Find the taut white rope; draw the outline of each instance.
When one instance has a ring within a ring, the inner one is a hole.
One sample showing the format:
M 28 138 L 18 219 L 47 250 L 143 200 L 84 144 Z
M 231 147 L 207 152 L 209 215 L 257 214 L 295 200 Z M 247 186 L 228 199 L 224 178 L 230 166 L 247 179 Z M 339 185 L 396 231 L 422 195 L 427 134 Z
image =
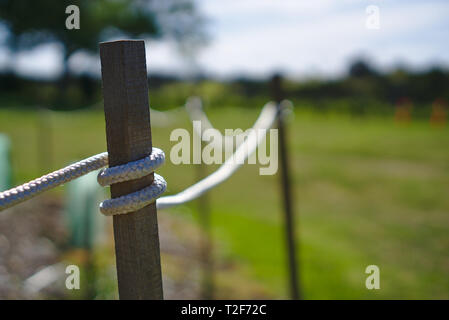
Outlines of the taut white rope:
M 252 130 L 248 135 L 245 140 L 237 149 L 234 154 L 227 159 L 220 167 L 220 168 L 202 180 L 184 190 L 177 194 L 163 197 L 158 199 L 156 203 L 158 209 L 162 209 L 185 203 L 195 199 L 209 190 L 228 179 L 244 162 L 257 148 L 263 140 L 258 137 L 257 130 Z M 272 127 L 278 115 L 278 111 L 277 106 L 271 102 L 265 105 L 254 125 L 253 128 L 269 130 Z
M 104 152 L 83 160 L 14 188 L 0 193 L 0 211 L 36 196 L 41 193 L 75 179 L 92 171 L 99 169 L 108 165 L 108 153 Z M 155 201 L 166 189 L 166 181 L 160 176 L 155 174 L 153 183 L 149 186 L 136 192 L 116 198 L 107 200 L 100 204 L 100 210 L 103 214 L 108 215 L 122 214 L 137 210 Z M 98 178 L 99 183 L 103 186 L 125 181 L 133 180 L 150 174 L 164 162 L 165 158 L 164 152 L 157 148 L 153 148 L 151 154 L 145 158 L 122 165 L 105 169 L 100 172 Z

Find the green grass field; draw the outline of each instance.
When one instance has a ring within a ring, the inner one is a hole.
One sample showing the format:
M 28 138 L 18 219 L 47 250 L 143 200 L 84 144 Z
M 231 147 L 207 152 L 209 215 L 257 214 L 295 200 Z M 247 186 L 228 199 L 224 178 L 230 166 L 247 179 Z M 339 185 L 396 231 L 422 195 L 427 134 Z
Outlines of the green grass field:
M 404 299 L 427 298 L 449 299 L 449 127 L 435 128 L 423 121 L 400 126 L 387 118 L 356 118 L 297 110 L 288 122 L 291 151 L 292 175 L 299 246 L 301 286 L 304 297 L 308 299 Z M 259 176 L 257 165 L 245 165 L 230 179 L 210 193 L 213 229 L 217 245 L 215 255 L 218 259 L 238 264 L 241 277 L 261 285 L 275 298 L 288 298 L 279 176 Z M 106 150 L 103 114 L 101 110 L 64 113 L 53 112 L 45 116 L 51 128 L 52 150 L 49 160 L 52 168 L 48 168 L 39 155 L 39 116 L 33 111 L 19 111 L 0 108 L 0 132 L 8 134 L 12 142 L 12 154 L 15 183 L 20 183 L 68 163 Z M 259 111 L 228 108 L 207 110 L 211 120 L 218 129 L 251 127 Z M 166 179 L 169 185 L 167 193 L 175 193 L 192 184 L 198 173 L 194 166 L 183 165 L 175 166 L 168 161 L 159 171 Z M 153 144 L 165 150 L 167 155 L 175 142 L 168 141 L 172 128 L 184 127 L 191 131 L 191 125 L 182 110 L 168 127 L 158 127 L 153 118 Z M 365 289 L 365 268 L 372 263 L 380 267 L 380 290 Z M 196 203 L 160 214 L 169 214 L 188 223 L 196 223 Z M 233 280 L 224 276 L 218 279 L 222 283 Z M 245 285 L 237 282 L 226 286 Z M 59 196 L 61 188 L 53 194 Z

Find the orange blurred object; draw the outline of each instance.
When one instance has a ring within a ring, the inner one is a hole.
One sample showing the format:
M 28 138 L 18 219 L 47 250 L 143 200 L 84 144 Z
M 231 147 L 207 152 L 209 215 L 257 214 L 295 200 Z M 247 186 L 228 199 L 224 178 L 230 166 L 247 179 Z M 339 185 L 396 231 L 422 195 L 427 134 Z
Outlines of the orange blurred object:
M 430 118 L 430 124 L 434 126 L 443 126 L 446 124 L 447 118 L 447 103 L 442 99 L 436 99 L 432 105 L 432 112 Z
M 413 105 L 410 99 L 406 98 L 400 98 L 396 104 L 395 117 L 395 122 L 400 123 L 409 123 L 411 120 L 411 112 L 413 108 Z

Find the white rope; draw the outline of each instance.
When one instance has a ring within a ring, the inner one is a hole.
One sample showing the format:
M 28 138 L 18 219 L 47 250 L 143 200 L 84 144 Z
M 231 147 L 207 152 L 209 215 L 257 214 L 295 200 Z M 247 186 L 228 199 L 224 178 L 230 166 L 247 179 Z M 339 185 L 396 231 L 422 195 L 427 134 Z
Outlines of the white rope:
M 108 165 L 108 153 L 104 152 L 75 163 L 66 167 L 19 186 L 0 193 L 0 211 L 27 200 L 40 194 L 45 191 L 66 183 L 90 172 L 104 167 Z M 153 147 L 151 154 L 145 158 L 122 165 L 104 169 L 99 174 L 98 180 L 101 185 L 108 185 L 120 182 L 132 180 L 145 176 L 151 173 L 164 162 L 165 156 L 162 150 Z M 100 204 L 100 211 L 106 215 L 110 215 L 121 214 L 137 210 L 151 203 L 165 191 L 166 187 L 166 181 L 160 176 L 155 174 L 153 183 L 149 186 L 136 192 L 116 198 L 107 200 Z
M 106 215 L 115 215 L 135 211 L 155 201 L 158 209 L 163 209 L 191 201 L 223 182 L 231 176 L 257 148 L 263 140 L 258 134 L 257 129 L 267 130 L 272 127 L 276 119 L 279 115 L 277 106 L 271 102 L 265 105 L 260 114 L 243 143 L 239 145 L 233 155 L 227 159 L 219 169 L 207 177 L 177 194 L 156 199 L 166 190 L 166 182 L 160 175 L 154 174 L 154 182 L 149 186 L 136 192 L 113 199 L 106 200 L 100 204 L 100 211 Z M 0 193 L 0 211 L 38 195 L 43 192 L 73 180 L 92 171 L 108 166 L 108 153 L 104 152 L 81 161 L 14 188 Z M 163 151 L 157 148 L 153 148 L 152 153 L 146 158 L 118 166 L 104 169 L 98 174 L 98 183 L 103 186 L 125 181 L 133 180 L 150 174 L 164 162 L 165 158 Z M 291 103 L 287 101 L 282 101 L 280 109 L 288 111 Z M 213 128 L 204 113 L 200 109 L 202 120 L 207 120 L 206 128 Z M 285 115 L 283 110 L 281 116 Z
M 165 160 L 165 155 L 163 151 L 157 148 L 153 148 L 152 153 L 148 156 L 142 159 L 135 161 L 129 162 L 123 165 L 120 165 L 104 169 L 99 172 L 97 179 L 98 183 L 102 186 L 108 186 L 112 184 L 126 181 L 138 179 L 147 175 L 148 175 L 163 164 Z
M 246 139 L 237 149 L 234 154 L 230 157 L 212 174 L 181 192 L 177 194 L 163 197 L 158 199 L 156 203 L 158 209 L 162 209 L 185 203 L 195 199 L 216 186 L 223 182 L 231 176 L 257 148 L 263 140 L 259 136 L 256 130 L 251 130 Z M 253 128 L 263 129 L 267 130 L 272 127 L 277 117 L 278 113 L 277 106 L 271 102 L 265 105 L 253 127 Z
M 151 107 L 150 106 L 151 126 L 154 127 L 166 127 L 173 124 L 174 122 L 174 118 L 178 117 L 181 110 L 183 109 L 184 105 L 167 110 L 163 111 L 156 110 Z
M 201 121 L 201 127 L 200 131 L 197 126 L 192 126 L 196 134 L 197 135 L 202 138 L 205 131 L 208 130 L 212 130 L 218 133 L 218 136 L 222 137 L 221 141 L 214 139 L 212 143 L 217 145 L 220 149 L 224 145 L 227 151 L 229 146 L 233 147 L 234 143 L 234 136 L 226 135 L 222 135 L 218 129 L 214 128 L 203 109 L 202 100 L 198 97 L 189 97 L 186 102 L 185 107 L 192 122 L 193 121 Z M 245 139 L 236 138 L 237 143 Z

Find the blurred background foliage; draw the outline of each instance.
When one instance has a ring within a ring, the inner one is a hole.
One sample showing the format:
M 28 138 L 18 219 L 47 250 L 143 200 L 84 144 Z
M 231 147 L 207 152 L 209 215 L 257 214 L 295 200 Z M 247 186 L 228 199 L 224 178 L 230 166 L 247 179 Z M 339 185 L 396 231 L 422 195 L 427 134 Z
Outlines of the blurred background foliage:
M 22 0 L 1 0 L 0 5 L 0 22 L 6 29 L 6 38 L 4 43 L 13 53 L 29 50 L 39 45 L 54 43 L 62 45 L 63 57 L 63 70 L 60 77 L 49 83 L 44 84 L 40 81 L 26 81 L 15 76 L 13 71 L 7 68 L 1 72 L 0 87 L 8 94 L 14 96 L 25 88 L 30 91 L 26 95 L 30 100 L 47 105 L 57 105 L 57 109 L 72 109 L 98 98 L 100 85 L 98 80 L 89 75 L 72 76 L 69 66 L 69 59 L 76 53 L 81 51 L 91 55 L 97 53 L 99 43 L 106 40 L 122 38 L 137 38 L 154 39 L 169 38 L 174 40 L 185 54 L 190 54 L 193 48 L 205 42 L 206 38 L 203 27 L 204 21 L 203 17 L 198 14 L 192 1 L 186 0 L 170 0 L 161 2 L 150 0 L 107 0 L 91 1 L 87 0 L 65 1 L 54 1 L 46 0 L 37 2 Z M 76 30 L 64 28 L 68 15 L 65 8 L 70 5 L 77 5 L 81 14 L 82 28 Z M 39 95 L 33 94 L 33 90 L 40 91 Z M 33 84 L 37 84 L 38 89 L 33 89 Z
M 349 113 L 355 116 L 372 115 L 394 115 L 396 104 L 406 98 L 413 103 L 413 117 L 430 117 L 431 107 L 435 100 L 449 101 L 449 72 L 438 67 L 420 72 L 413 72 L 401 69 L 383 74 L 372 69 L 367 61 L 357 60 L 349 66 L 347 76 L 332 80 L 309 80 L 299 81 L 292 79 L 285 81 L 286 95 L 298 106 L 307 106 L 318 112 L 336 112 Z M 151 103 L 156 109 L 164 110 L 183 105 L 189 95 L 199 95 L 205 98 L 210 107 L 219 107 L 227 105 L 247 107 L 259 106 L 270 99 L 269 80 L 242 77 L 223 81 L 200 76 L 194 79 L 188 79 L 162 74 L 151 74 L 149 79 Z M 64 98 L 60 97 L 60 84 L 58 80 L 50 81 L 23 79 L 11 73 L 0 73 L 1 106 L 32 107 L 39 104 L 54 110 L 70 110 L 88 107 L 102 100 L 100 79 L 87 75 L 73 76 L 68 83 Z
M 1 0 L 0 5 L 0 21 L 6 25 L 8 31 L 7 44 L 12 50 L 26 50 L 38 45 L 56 41 L 62 44 L 64 49 L 64 63 L 66 64 L 71 55 L 78 50 L 86 50 L 92 53 L 97 51 L 99 42 L 118 37 L 129 38 L 143 37 L 150 38 L 172 37 L 181 42 L 203 36 L 202 24 L 203 20 L 196 12 L 194 2 L 187 0 L 170 0 L 162 2 L 150 0 L 105 0 L 93 1 L 85 0 L 63 1 L 53 1 L 47 0 L 36 2 L 32 2 L 24 0 Z M 82 28 L 75 31 L 64 28 L 67 17 L 66 7 L 70 5 L 76 5 L 82 13 Z M 68 72 L 67 65 L 64 71 Z

